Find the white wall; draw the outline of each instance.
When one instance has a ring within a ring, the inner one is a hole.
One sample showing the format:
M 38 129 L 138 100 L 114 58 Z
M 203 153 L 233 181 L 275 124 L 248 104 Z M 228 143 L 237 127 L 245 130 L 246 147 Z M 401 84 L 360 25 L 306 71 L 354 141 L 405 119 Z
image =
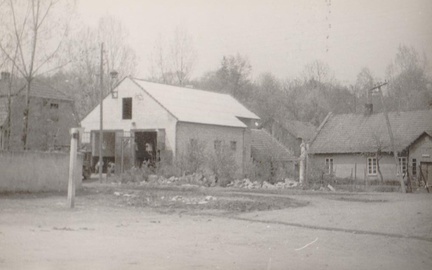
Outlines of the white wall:
M 29 192 L 52 191 L 66 191 L 68 187 L 69 171 L 69 153 L 43 152 L 24 151 L 16 152 L 12 152 L 0 151 L 0 192 Z M 81 188 L 82 176 L 83 156 L 78 154 L 77 163 L 77 173 L 75 177 L 76 189 Z
M 118 93 L 118 98 L 113 98 L 110 94 L 104 99 L 103 104 L 104 113 L 103 126 L 103 130 L 122 130 L 126 131 L 135 130 L 148 130 L 165 129 L 166 135 L 166 149 L 174 152 L 175 148 L 175 138 L 176 118 L 167 111 L 156 101 L 130 79 L 126 77 L 116 89 Z M 99 105 L 81 121 L 81 126 L 85 128 L 85 133 L 94 130 L 99 130 Z M 122 108 L 123 104 L 122 98 L 132 97 L 132 119 L 126 120 L 122 119 Z

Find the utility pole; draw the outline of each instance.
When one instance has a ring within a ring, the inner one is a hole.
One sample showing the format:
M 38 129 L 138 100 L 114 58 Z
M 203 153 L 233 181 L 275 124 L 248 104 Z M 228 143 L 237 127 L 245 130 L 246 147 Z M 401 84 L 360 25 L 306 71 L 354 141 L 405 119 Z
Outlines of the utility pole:
M 383 107 L 383 111 L 385 118 L 389 136 L 390 137 L 390 141 L 396 167 L 397 176 L 399 179 L 401 187 L 401 191 L 402 193 L 406 193 L 405 183 L 404 182 L 400 168 L 398 157 L 398 155 L 395 147 L 393 133 L 392 131 L 390 122 L 387 111 L 385 106 L 382 92 L 381 87 L 388 84 L 387 82 L 378 85 L 374 87 L 368 91 L 368 95 L 370 94 L 369 92 L 371 92 L 376 89 L 378 89 L 380 96 L 381 102 Z
M 103 88 L 103 60 L 103 56 L 104 44 L 102 41 L 101 45 L 101 49 L 100 76 L 100 121 L 99 142 L 99 164 L 98 168 L 99 172 L 99 181 L 102 182 L 103 159 Z

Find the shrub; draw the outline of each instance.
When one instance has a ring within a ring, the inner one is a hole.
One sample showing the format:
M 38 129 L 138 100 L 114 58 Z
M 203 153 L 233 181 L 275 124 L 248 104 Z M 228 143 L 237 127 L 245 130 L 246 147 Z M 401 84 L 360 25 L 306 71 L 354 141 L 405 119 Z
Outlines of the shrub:
M 237 169 L 238 169 L 233 152 L 230 148 L 225 145 L 221 145 L 221 147 L 213 152 L 209 154 L 209 158 L 207 163 L 208 167 L 213 173 L 216 179 L 216 183 L 217 183 L 221 186 L 225 186 L 233 180 L 235 176 Z
M 202 171 L 204 166 L 206 162 L 205 149 L 205 143 L 196 139 L 191 139 L 186 148 L 186 152 L 182 153 L 176 158 L 175 165 L 180 171 L 180 173 L 184 175 L 187 174 L 191 174 Z

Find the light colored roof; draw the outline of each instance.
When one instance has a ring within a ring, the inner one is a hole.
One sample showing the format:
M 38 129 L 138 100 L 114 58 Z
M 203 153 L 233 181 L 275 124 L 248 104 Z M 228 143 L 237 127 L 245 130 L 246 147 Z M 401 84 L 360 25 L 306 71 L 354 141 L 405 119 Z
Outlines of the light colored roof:
M 246 125 L 237 118 L 259 119 L 259 117 L 250 111 L 230 95 L 194 89 L 154 83 L 137 79 L 131 79 L 157 101 L 180 121 L 187 122 L 216 125 L 238 127 L 246 127 Z
M 252 156 L 256 159 L 260 160 L 261 159 L 265 159 L 267 160 L 272 159 L 280 161 L 289 161 L 295 159 L 291 151 L 286 148 L 266 131 L 262 129 L 251 129 L 251 140 Z
M 382 112 L 368 116 L 360 114 L 350 114 L 334 115 L 328 120 L 320 131 L 310 148 L 310 153 L 360 153 L 375 152 L 380 147 L 382 151 L 391 152 L 391 146 L 385 118 Z M 423 111 L 395 112 L 389 112 L 389 118 L 394 138 L 396 150 L 401 151 L 407 147 L 424 132 L 428 130 L 432 130 L 432 110 L 427 110 Z

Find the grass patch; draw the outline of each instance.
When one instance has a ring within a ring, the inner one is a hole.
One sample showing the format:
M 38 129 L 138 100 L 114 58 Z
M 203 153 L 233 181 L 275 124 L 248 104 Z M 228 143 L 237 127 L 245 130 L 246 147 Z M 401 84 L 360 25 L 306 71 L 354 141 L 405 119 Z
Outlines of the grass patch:
M 259 211 L 264 211 L 306 206 L 308 202 L 291 199 L 286 197 L 256 196 L 249 194 L 242 195 L 236 194 L 229 194 L 219 191 L 219 192 L 203 188 L 187 187 L 189 188 L 179 187 L 147 187 L 147 188 L 130 190 L 122 189 L 117 189 L 113 193 L 123 204 L 136 207 L 149 207 L 161 210 L 196 210 L 200 211 L 215 210 L 227 213 L 233 213 Z

